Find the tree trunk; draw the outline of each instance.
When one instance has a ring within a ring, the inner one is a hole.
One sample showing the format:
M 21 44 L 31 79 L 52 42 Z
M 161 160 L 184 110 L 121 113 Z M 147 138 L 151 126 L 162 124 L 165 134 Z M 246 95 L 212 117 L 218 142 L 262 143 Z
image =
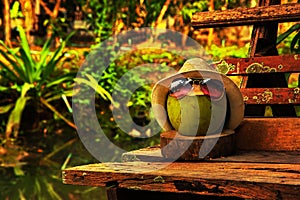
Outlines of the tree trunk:
M 11 32 L 10 15 L 10 4 L 9 0 L 3 0 L 4 10 L 3 9 L 4 19 L 4 41 L 6 45 L 11 46 Z

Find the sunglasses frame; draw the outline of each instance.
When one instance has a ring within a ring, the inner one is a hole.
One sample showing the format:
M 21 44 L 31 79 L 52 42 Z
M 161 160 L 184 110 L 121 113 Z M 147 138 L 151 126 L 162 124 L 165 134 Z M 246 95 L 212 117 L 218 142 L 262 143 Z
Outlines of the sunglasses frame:
M 222 95 L 219 95 L 221 96 L 217 98 L 213 98 L 209 95 L 210 98 L 214 101 L 218 101 L 223 98 L 223 97 L 225 93 L 225 88 L 222 82 L 222 81 L 214 79 L 208 78 L 175 78 L 171 83 L 169 87 L 169 94 L 173 94 L 174 93 L 181 88 L 187 85 L 188 84 L 190 84 L 191 88 L 189 90 L 190 92 L 193 88 L 193 85 L 205 85 L 209 88 L 213 86 L 208 86 L 207 83 L 212 80 L 216 82 L 218 86 L 222 87 Z M 174 88 L 175 89 L 171 88 L 173 83 L 174 84 L 176 81 L 180 81 L 181 79 L 182 83 L 182 84 L 180 88 L 178 88 L 179 86 L 179 84 L 175 85 Z M 185 97 L 188 92 L 183 96 L 176 99 L 180 99 L 184 97 Z

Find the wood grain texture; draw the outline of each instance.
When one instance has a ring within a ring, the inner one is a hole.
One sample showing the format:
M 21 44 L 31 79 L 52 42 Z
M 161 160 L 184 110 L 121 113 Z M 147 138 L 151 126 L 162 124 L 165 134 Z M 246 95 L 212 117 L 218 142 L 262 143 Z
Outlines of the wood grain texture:
M 130 162 L 128 163 L 110 163 L 94 164 L 70 168 L 63 171 L 63 182 L 67 184 L 112 187 L 125 188 L 133 190 L 139 190 L 163 192 L 188 193 L 192 194 L 247 198 L 252 199 L 298 199 L 300 187 L 300 164 L 270 164 L 248 163 L 227 163 L 221 162 L 217 163 L 203 162 L 176 163 L 136 162 Z
M 206 158 L 214 158 L 218 157 L 232 155 L 235 151 L 235 136 L 234 131 L 230 130 L 231 131 L 225 131 L 220 134 L 215 135 L 203 136 L 184 136 L 173 130 L 172 130 L 161 133 L 160 138 L 161 153 L 166 159 L 181 160 L 186 160 L 184 161 L 193 160 L 202 160 Z
M 295 104 L 300 104 L 300 88 L 298 87 L 296 88 L 242 88 L 240 89 L 243 96 L 244 102 L 246 104 Z
M 242 150 L 257 150 L 280 151 L 300 151 L 300 136 L 299 132 L 300 128 L 300 118 L 245 118 L 241 124 L 236 130 L 236 141 L 237 149 Z
M 250 163 L 267 163 L 296 164 L 300 164 L 300 151 L 255 151 L 257 150 L 249 151 L 243 151 L 239 150 L 232 155 L 220 157 L 221 158 L 209 158 L 208 160 L 211 162 L 229 162 Z M 162 156 L 160 145 L 157 146 L 149 147 L 136 150 L 128 152 L 123 154 L 122 159 L 123 162 L 133 162 L 137 161 L 152 162 L 166 162 L 170 161 Z
M 288 4 L 265 6 L 249 8 L 240 8 L 230 9 L 222 11 L 217 11 L 199 12 L 194 14 L 191 21 L 192 26 L 196 28 L 201 28 L 229 26 L 248 25 L 254 25 L 252 24 L 262 25 L 267 24 L 271 22 L 287 22 L 296 21 L 300 20 L 300 4 L 296 3 Z
M 228 58 L 214 63 L 216 70 L 222 73 L 229 75 L 246 75 L 254 73 L 266 73 L 283 72 L 287 73 L 288 72 L 292 73 L 293 72 L 300 72 L 300 55 L 295 54 L 293 55 L 268 56 L 255 57 L 247 58 Z

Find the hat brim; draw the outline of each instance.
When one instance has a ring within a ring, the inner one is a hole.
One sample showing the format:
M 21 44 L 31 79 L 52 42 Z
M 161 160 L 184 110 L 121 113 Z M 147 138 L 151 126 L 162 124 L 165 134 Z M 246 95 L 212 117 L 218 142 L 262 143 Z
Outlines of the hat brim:
M 166 108 L 166 104 L 167 98 L 169 91 L 169 86 L 174 79 L 183 77 L 190 78 L 201 78 L 206 79 L 204 78 L 216 79 L 222 81 L 224 85 L 226 93 L 230 106 L 230 115 L 228 120 L 225 125 L 224 129 L 229 129 L 234 130 L 240 124 L 243 119 L 244 115 L 244 104 L 242 95 L 239 89 L 235 83 L 229 78 L 226 75 L 218 73 L 212 70 L 191 70 L 180 73 L 176 73 L 157 82 L 153 88 L 152 93 L 152 98 L 151 102 L 154 114 L 157 120 L 160 125 L 165 131 L 172 130 L 173 128 L 168 119 Z

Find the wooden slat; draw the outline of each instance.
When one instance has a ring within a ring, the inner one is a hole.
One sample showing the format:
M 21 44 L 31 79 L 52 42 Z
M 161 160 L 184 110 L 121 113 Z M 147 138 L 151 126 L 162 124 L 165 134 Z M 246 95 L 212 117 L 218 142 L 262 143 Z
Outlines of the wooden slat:
M 238 150 L 237 152 L 232 155 L 223 157 L 215 158 L 209 158 L 209 162 L 234 162 L 255 163 L 271 163 L 300 164 L 300 151 L 283 151 L 285 152 L 279 151 L 242 151 Z M 149 147 L 136 150 L 125 153 L 122 156 L 122 162 L 133 162 L 137 161 L 150 162 L 165 162 L 170 161 L 162 156 L 161 151 L 161 146 L 156 146 L 152 147 Z
M 245 118 L 241 124 L 236 130 L 236 141 L 237 149 L 242 150 L 253 150 L 278 151 L 299 151 L 300 147 L 300 136 L 299 132 L 300 128 L 300 118 L 293 117 L 291 118 Z
M 300 185 L 300 164 L 273 164 L 251 163 L 200 162 L 177 162 L 173 163 L 153 162 L 129 162 L 127 163 L 111 163 L 93 164 L 82 166 L 74 167 L 63 171 L 63 182 L 67 184 L 97 186 L 109 187 L 114 186 L 120 188 L 125 188 L 135 190 L 181 193 L 186 193 L 202 195 L 209 195 L 217 197 L 237 197 L 249 199 L 296 199 L 299 197 Z
M 228 26 L 247 25 L 251 25 L 256 24 L 261 25 L 266 24 L 270 22 L 283 22 L 300 21 L 300 4 L 296 3 L 288 4 L 265 6 L 249 8 L 239 8 L 231 9 L 223 11 L 212 11 L 195 13 L 192 18 L 191 23 L 195 28 L 202 28 L 215 27 Z
M 220 61 L 215 64 L 216 69 L 220 72 L 229 75 L 245 75 L 253 73 L 262 73 L 285 72 L 300 72 L 300 57 L 299 53 L 294 55 L 269 56 L 258 57 L 246 58 L 230 58 Z
M 300 104 L 300 88 L 298 87 L 296 88 L 242 88 L 240 89 L 243 95 L 244 101 L 247 104 Z

